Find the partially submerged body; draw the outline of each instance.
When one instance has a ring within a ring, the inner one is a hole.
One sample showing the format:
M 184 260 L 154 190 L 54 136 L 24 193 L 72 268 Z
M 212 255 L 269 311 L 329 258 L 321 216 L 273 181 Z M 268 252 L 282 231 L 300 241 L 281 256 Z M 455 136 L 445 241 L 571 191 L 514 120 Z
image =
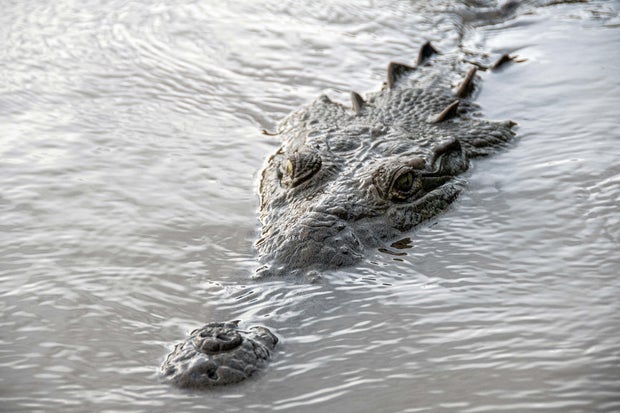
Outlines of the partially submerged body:
M 362 99 L 357 93 L 352 93 L 352 107 L 347 107 L 322 96 L 309 106 L 289 116 L 281 126 L 282 145 L 270 159 L 262 174 L 260 189 L 262 234 L 256 245 L 264 273 L 278 274 L 350 265 L 361 259 L 366 248 L 379 246 L 444 210 L 455 198 L 460 189 L 456 177 L 468 169 L 470 158 L 485 154 L 509 141 L 513 135 L 510 122 L 493 122 L 474 117 L 477 107 L 467 99 L 473 86 L 476 69 L 457 61 L 451 55 L 437 55 L 431 45 L 427 43 L 422 49 L 416 67 L 393 63 L 388 66 L 388 80 L 381 90 Z
M 479 117 L 477 106 L 469 100 L 476 78 L 476 69 L 453 54 L 440 55 L 428 42 L 421 48 L 416 66 L 390 63 L 386 82 L 380 90 L 365 97 L 353 92 L 350 108 L 322 96 L 310 105 L 290 115 L 280 126 L 281 146 L 269 159 L 263 171 L 260 187 L 262 233 L 256 244 L 261 265 L 260 274 L 293 274 L 353 264 L 363 258 L 365 249 L 380 246 L 445 210 L 456 198 L 462 188 L 457 176 L 468 170 L 470 158 L 488 154 L 511 141 L 513 122 L 492 122 Z M 212 323 L 194 332 L 169 355 L 162 366 L 162 375 L 177 386 L 196 388 L 234 383 L 242 380 L 264 366 L 278 339 L 263 326 L 241 331 L 235 323 Z M 505 62 L 512 59 L 504 56 L 500 61 Z

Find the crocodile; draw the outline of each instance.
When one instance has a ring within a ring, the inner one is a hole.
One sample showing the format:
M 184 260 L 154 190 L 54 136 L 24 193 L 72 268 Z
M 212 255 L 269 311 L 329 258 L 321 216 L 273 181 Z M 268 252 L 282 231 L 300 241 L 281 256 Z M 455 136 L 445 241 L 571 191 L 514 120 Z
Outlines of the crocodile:
M 497 122 L 483 119 L 478 106 L 471 99 L 480 70 L 494 69 L 514 58 L 505 54 L 494 66 L 465 61 L 462 52 L 440 53 L 428 42 L 421 47 L 415 64 L 392 62 L 387 66 L 387 78 L 380 90 L 364 96 L 352 91 L 350 107 L 324 96 L 286 117 L 275 134 L 281 136 L 282 144 L 268 160 L 259 180 L 261 235 L 256 244 L 260 266 L 256 276 L 319 273 L 327 269 L 351 265 L 361 260 L 366 250 L 382 246 L 447 209 L 465 186 L 459 176 L 469 169 L 471 159 L 489 154 L 509 144 L 514 135 L 512 121 Z M 242 381 L 266 365 L 278 341 L 277 337 L 265 327 L 243 328 L 236 322 L 210 323 L 193 332 L 168 355 L 161 368 L 162 377 L 179 387 L 203 388 Z

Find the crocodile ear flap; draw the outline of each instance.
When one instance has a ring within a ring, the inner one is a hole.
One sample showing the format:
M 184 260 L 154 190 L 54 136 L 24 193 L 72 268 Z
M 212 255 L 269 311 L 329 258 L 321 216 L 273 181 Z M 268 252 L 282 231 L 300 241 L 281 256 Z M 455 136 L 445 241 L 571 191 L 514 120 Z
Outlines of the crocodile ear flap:
M 359 113 L 366 104 L 366 103 L 361 96 L 357 93 L 353 91 L 352 90 L 351 95 L 352 109 L 356 114 Z
M 417 65 L 421 65 L 422 64 L 429 58 L 433 55 L 438 53 L 438 52 L 432 45 L 430 41 L 427 41 L 420 49 L 417 60 Z
M 414 67 L 405 64 L 393 62 L 389 62 L 387 70 L 387 82 L 388 88 L 392 89 L 396 81 L 406 73 L 415 69 Z

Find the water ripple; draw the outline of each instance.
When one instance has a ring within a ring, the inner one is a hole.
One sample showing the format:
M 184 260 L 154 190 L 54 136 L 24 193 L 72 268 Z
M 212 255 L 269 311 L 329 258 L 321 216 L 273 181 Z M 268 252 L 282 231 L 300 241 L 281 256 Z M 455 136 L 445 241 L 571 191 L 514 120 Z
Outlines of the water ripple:
M 16 411 L 277 411 L 604 411 L 620 411 L 618 361 L 618 243 L 620 239 L 620 170 L 617 165 L 618 96 L 617 12 L 610 3 L 599 2 L 534 9 L 507 22 L 484 27 L 475 19 L 485 2 L 239 2 L 110 2 L 7 2 L 0 17 L 0 38 L 5 46 L 0 57 L 0 247 L 0 382 L 2 407 Z M 430 39 L 442 50 L 462 47 L 520 54 L 528 60 L 497 74 L 484 73 L 478 100 L 489 117 L 519 121 L 519 139 L 508 152 L 472 163 L 467 190 L 451 210 L 409 235 L 412 245 L 397 256 L 373 250 L 359 266 L 323 274 L 317 282 L 283 278 L 253 281 L 257 170 L 278 144 L 259 135 L 259 129 L 272 129 L 291 110 L 323 93 L 346 103 L 349 90 L 374 90 L 383 82 L 387 61 L 414 61 L 417 46 Z M 156 369 L 167 351 L 190 330 L 210 321 L 234 319 L 270 327 L 282 339 L 268 370 L 240 386 L 203 393 L 180 391 L 159 382 Z

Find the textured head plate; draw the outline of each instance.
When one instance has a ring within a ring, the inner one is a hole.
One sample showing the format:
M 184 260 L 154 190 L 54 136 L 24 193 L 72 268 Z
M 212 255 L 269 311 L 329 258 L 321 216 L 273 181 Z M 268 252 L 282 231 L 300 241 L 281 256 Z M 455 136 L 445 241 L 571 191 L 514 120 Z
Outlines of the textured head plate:
M 240 330 L 236 321 L 226 323 L 210 323 L 192 332 L 187 340 L 176 345 L 174 349 L 166 358 L 161 368 L 162 377 L 178 387 L 187 388 L 202 388 L 230 384 L 242 381 L 264 366 L 269 360 L 271 353 L 278 341 L 277 337 L 264 327 L 252 327 L 248 330 Z

